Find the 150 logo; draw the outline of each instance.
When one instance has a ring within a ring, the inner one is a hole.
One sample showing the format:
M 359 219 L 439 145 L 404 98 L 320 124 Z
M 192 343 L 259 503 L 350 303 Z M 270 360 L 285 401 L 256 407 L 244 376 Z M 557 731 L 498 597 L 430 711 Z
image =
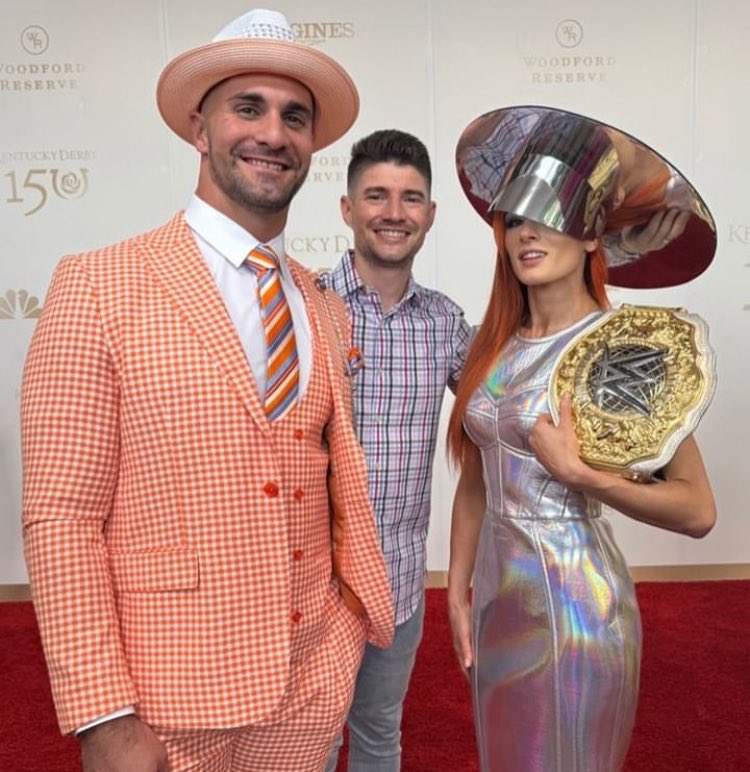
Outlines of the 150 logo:
M 45 168 L 31 168 L 25 171 L 14 170 L 3 174 L 6 181 L 6 203 L 22 205 L 26 207 L 23 215 L 27 216 L 37 213 L 48 203 L 51 193 L 63 200 L 79 199 L 85 195 L 88 189 L 88 169 L 81 167 L 77 169 Z

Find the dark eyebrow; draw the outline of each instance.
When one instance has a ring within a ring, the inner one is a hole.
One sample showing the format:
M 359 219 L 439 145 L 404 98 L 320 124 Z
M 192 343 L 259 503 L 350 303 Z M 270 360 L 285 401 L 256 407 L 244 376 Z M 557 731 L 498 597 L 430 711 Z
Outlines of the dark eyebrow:
M 265 98 L 260 94 L 255 92 L 246 91 L 242 91 L 234 94 L 230 97 L 231 100 L 244 101 L 260 102 L 264 102 Z
M 288 102 L 284 109 L 284 112 L 287 112 L 291 111 L 304 114 L 312 118 L 314 113 L 314 109 L 307 105 L 294 100 Z
M 381 186 L 370 186 L 363 189 L 362 194 L 365 195 L 374 193 L 385 194 L 389 193 L 388 188 Z M 401 196 L 415 196 L 424 200 L 428 199 L 424 191 L 417 189 L 406 189 L 401 192 Z
M 266 98 L 261 94 L 256 92 L 249 91 L 245 92 L 240 92 L 231 96 L 230 101 L 237 103 L 246 103 L 258 105 L 263 105 L 267 103 Z M 296 100 L 291 100 L 283 106 L 282 112 L 288 112 L 290 111 L 303 113 L 312 117 L 313 113 L 312 108 L 307 105 Z

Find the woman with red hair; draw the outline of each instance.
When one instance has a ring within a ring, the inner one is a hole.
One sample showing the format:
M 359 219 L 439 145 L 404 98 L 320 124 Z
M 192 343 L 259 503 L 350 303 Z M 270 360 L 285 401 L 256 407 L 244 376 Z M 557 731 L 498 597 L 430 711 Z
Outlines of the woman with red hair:
M 449 612 L 457 657 L 471 681 L 482 772 L 614 772 L 624 763 L 636 711 L 641 645 L 640 619 L 632 579 L 600 506 L 605 504 L 638 521 L 697 537 L 707 534 L 716 519 L 713 496 L 695 439 L 687 435 L 659 475 L 659 482 L 643 483 L 591 467 L 580 459 L 569 395 L 562 398 L 557 426 L 549 416 L 548 383 L 559 352 L 610 308 L 605 289 L 607 266 L 601 238 L 616 202 L 620 167 L 616 150 L 602 124 L 560 111 L 539 109 L 537 120 L 529 120 L 529 108 L 491 112 L 468 127 L 459 143 L 458 172 L 470 201 L 493 227 L 498 253 L 488 308 L 468 354 L 449 425 L 449 450 L 461 473 L 453 508 L 448 592 Z M 521 132 L 511 159 L 493 138 L 517 130 Z

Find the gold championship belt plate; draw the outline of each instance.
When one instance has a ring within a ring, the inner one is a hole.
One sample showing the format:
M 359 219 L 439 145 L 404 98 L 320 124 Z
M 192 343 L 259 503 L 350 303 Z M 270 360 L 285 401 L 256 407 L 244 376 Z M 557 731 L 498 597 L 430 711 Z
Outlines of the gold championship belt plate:
M 635 479 L 649 479 L 671 459 L 682 440 L 693 432 L 712 399 L 716 387 L 715 355 L 708 342 L 708 327 L 701 318 L 682 309 L 624 305 L 607 313 L 574 338 L 559 355 L 554 366 L 549 386 L 550 411 L 554 421 L 558 422 L 560 399 L 565 392 L 572 394 L 572 412 L 582 460 L 593 467 L 610 471 Z

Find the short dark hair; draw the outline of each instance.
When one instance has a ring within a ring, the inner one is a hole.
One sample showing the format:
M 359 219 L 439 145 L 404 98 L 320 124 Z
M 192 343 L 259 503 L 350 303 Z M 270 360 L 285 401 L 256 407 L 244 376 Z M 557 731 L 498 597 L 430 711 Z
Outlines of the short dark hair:
M 431 186 L 432 176 L 429 155 L 425 146 L 419 139 L 408 133 L 393 129 L 387 129 L 374 132 L 358 141 L 353 145 L 347 173 L 347 185 L 350 192 L 364 170 L 378 163 L 391 163 L 412 166 L 423 176 L 429 192 Z

